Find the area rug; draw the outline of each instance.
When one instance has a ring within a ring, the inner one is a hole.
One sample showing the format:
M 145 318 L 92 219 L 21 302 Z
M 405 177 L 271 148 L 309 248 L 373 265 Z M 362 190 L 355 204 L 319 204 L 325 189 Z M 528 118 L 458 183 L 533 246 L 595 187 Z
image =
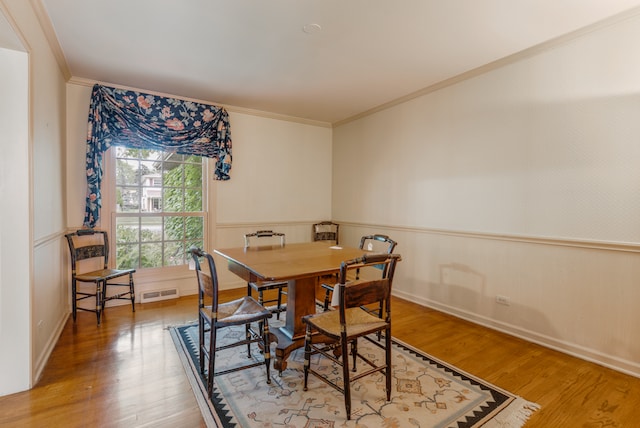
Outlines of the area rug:
M 199 373 L 198 324 L 169 328 L 208 427 L 280 427 L 331 428 L 336 427 L 383 428 L 417 427 L 423 428 L 450 427 L 463 428 L 480 427 L 522 427 L 539 406 L 507 392 L 395 339 L 392 352 L 393 372 L 391 402 L 385 402 L 384 376 L 380 374 L 367 376 L 352 384 L 352 420 L 346 421 L 343 395 L 311 375 L 307 392 L 303 391 L 303 348 L 293 352 L 288 359 L 288 365 L 281 375 L 275 369 L 271 370 L 272 384 L 266 384 L 266 369 L 262 366 L 215 377 L 214 400 L 207 399 L 205 383 Z M 219 352 L 216 358 L 216 370 L 247 362 L 246 347 L 240 347 Z M 341 369 L 335 367 L 328 359 L 318 356 L 311 363 L 328 376 L 341 379 Z M 374 360 L 384 358 L 380 349 L 361 340 L 358 346 Z M 244 336 L 244 327 L 221 330 L 218 337 L 222 340 Z M 255 345 L 252 358 L 262 361 L 262 355 Z M 275 328 L 284 321 L 274 321 L 270 327 Z

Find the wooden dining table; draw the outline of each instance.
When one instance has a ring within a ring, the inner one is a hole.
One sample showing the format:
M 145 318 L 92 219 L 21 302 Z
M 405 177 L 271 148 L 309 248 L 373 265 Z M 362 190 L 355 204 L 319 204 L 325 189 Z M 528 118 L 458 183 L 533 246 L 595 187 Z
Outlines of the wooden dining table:
M 362 256 L 367 251 L 356 247 L 335 246 L 328 242 L 316 242 L 287 244 L 283 247 L 275 246 L 239 247 L 213 250 L 216 254 L 227 260 L 229 270 L 247 282 L 288 281 L 286 313 L 285 325 L 271 330 L 277 344 L 273 367 L 281 372 L 287 367 L 286 360 L 292 351 L 304 345 L 305 328 L 301 317 L 316 312 L 316 299 L 315 290 L 320 278 L 338 273 L 342 261 Z

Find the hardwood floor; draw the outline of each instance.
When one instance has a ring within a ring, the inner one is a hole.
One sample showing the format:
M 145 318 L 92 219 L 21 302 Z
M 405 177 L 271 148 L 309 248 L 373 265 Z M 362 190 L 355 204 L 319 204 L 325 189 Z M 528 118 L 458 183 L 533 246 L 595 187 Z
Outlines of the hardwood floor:
M 81 312 L 75 324 L 69 320 L 39 382 L 32 390 L 0 398 L 0 427 L 85 427 L 89 426 L 112 427 L 204 427 L 198 407 L 166 327 L 185 323 L 196 319 L 196 296 L 187 296 L 176 300 L 138 305 L 134 314 L 128 306 L 108 308 L 101 326 L 97 328 L 94 314 Z M 640 422 L 640 379 L 562 354 L 400 299 L 393 299 L 393 336 L 543 407 L 531 417 L 527 427 L 637 427 Z M 224 292 L 230 297 L 245 293 L 245 288 Z

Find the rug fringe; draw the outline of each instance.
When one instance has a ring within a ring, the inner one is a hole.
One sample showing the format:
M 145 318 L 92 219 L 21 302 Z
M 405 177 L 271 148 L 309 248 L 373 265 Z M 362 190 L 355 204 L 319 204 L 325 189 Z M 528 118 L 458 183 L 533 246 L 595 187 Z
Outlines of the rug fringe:
M 542 407 L 536 403 L 530 402 L 525 400 L 518 396 L 509 406 L 507 409 L 500 414 L 496 415 L 496 417 L 490 420 L 486 427 L 491 427 L 495 426 L 498 427 L 520 428 L 524 426 L 535 411 L 539 410 Z

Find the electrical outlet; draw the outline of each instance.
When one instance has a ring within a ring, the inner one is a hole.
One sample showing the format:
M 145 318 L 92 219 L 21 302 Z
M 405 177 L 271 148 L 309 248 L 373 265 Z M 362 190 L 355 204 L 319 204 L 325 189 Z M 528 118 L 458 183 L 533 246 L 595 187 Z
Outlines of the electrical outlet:
M 502 295 L 497 295 L 496 298 L 496 303 L 503 305 L 509 306 L 510 304 L 510 298 L 506 296 Z

